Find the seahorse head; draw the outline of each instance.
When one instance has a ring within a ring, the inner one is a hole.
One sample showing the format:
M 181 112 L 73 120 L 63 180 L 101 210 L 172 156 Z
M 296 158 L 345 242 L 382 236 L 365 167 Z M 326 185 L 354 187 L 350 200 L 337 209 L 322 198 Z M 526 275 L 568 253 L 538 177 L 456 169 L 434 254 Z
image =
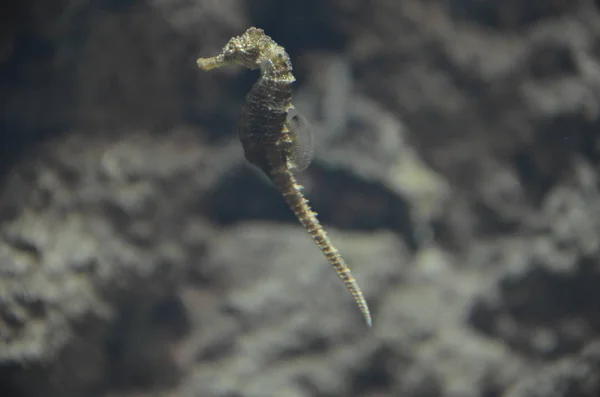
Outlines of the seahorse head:
M 224 59 L 228 62 L 235 63 L 250 69 L 255 69 L 260 67 L 269 44 L 270 38 L 264 34 L 262 29 L 251 27 L 246 32 L 239 36 L 233 37 L 225 46 L 223 50 Z
M 262 72 L 270 73 L 272 71 L 276 72 L 291 71 L 291 63 L 289 57 L 283 48 L 276 43 L 260 29 L 253 27 L 249 27 L 242 35 L 232 38 L 225 46 L 223 50 L 223 57 L 226 62 L 240 65 L 250 69 L 256 69 L 260 68 Z

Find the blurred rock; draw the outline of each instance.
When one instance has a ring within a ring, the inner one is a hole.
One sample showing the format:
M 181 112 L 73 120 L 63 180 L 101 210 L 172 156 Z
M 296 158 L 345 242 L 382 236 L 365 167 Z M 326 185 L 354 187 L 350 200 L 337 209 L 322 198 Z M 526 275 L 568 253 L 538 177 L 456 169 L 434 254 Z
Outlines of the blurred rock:
M 196 2 L 186 0 L 30 2 L 3 4 L 0 14 L 0 124 L 3 179 L 0 204 L 0 395 L 5 396 L 315 396 L 598 396 L 597 354 L 600 269 L 599 120 L 600 86 L 598 1 L 379 0 L 367 2 L 341 0 L 289 2 L 231 0 Z M 300 176 L 313 206 L 363 288 L 374 313 L 374 327 L 368 331 L 339 279 L 272 187 L 245 163 L 236 135 L 236 120 L 245 96 L 257 74 L 234 67 L 206 74 L 196 70 L 195 58 L 216 54 L 228 39 L 253 24 L 260 27 L 289 50 L 297 78 L 295 102 L 317 131 L 318 147 L 312 166 Z
M 589 345 L 580 354 L 573 357 L 566 357 L 555 364 L 541 371 L 526 378 L 510 389 L 506 396 L 512 397 L 541 396 L 547 396 L 549 397 L 571 395 L 590 396 L 597 395 L 600 391 L 600 347 L 597 342 Z

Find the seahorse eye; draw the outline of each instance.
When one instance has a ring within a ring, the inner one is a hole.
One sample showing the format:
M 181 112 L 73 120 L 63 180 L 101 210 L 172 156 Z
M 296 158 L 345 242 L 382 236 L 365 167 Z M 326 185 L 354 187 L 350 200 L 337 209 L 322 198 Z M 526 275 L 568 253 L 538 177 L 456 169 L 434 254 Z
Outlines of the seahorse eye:
M 231 43 L 227 43 L 223 50 L 223 55 L 226 57 L 231 57 L 234 55 L 235 51 L 235 47 Z

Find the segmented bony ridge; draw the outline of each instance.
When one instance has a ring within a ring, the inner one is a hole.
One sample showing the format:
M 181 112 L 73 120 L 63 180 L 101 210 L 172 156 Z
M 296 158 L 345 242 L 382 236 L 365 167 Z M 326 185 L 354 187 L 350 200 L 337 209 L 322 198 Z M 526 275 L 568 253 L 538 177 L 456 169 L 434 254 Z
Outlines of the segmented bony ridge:
M 276 165 L 271 161 L 271 170 L 270 175 L 274 183 L 284 198 L 285 201 L 301 223 L 306 229 L 316 244 L 326 257 L 353 297 L 366 322 L 370 328 L 372 324 L 372 320 L 369 308 L 365 298 L 357 282 L 351 273 L 350 269 L 333 244 L 311 208 L 309 203 L 302 193 L 302 187 L 297 181 L 294 175 L 291 171 L 292 167 L 285 165 Z

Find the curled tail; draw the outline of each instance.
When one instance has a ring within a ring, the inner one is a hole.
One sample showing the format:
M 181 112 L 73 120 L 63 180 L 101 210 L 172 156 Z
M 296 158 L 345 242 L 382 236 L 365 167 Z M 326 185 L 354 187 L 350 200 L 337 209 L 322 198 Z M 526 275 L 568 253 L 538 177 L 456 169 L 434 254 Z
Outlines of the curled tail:
M 344 283 L 347 289 L 352 295 L 368 326 L 371 327 L 372 320 L 369 308 L 361 290 L 346 263 L 330 240 L 302 192 L 302 187 L 297 181 L 290 168 L 286 166 L 273 166 L 270 173 L 272 180 L 283 196 L 287 204 L 292 210 L 301 223 L 307 230 L 316 244 L 321 250 Z

